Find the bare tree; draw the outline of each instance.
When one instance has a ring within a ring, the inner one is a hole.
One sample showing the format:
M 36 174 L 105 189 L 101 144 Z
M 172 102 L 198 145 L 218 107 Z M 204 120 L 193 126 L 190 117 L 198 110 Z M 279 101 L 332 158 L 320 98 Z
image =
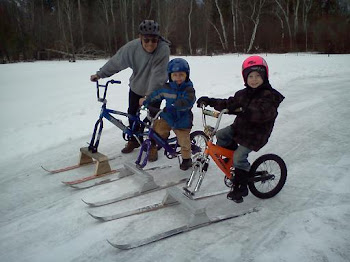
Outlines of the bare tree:
M 253 1 L 249 3 L 252 4 L 252 12 L 250 16 L 250 18 L 254 25 L 253 30 L 252 32 L 249 46 L 247 50 L 247 53 L 251 53 L 249 52 L 251 51 L 255 40 L 256 34 L 260 21 L 260 17 L 262 9 L 266 1 L 267 0 L 253 0 Z
M 284 16 L 286 23 L 288 31 L 290 44 L 290 50 L 292 50 L 293 43 L 292 38 L 292 34 L 290 25 L 289 18 L 288 10 L 289 0 L 275 0 L 276 3 L 280 9 Z M 285 2 L 285 6 L 283 8 L 282 3 Z
M 84 27 L 82 15 L 81 4 L 81 0 L 78 0 L 78 10 L 79 20 L 80 30 L 81 46 L 84 46 Z
M 216 7 L 218 11 L 220 17 L 220 21 L 222 29 L 224 41 L 223 44 L 223 48 L 225 52 L 228 48 L 228 41 L 226 31 L 224 19 L 220 8 L 218 2 L 218 0 L 215 0 Z
M 295 0 L 294 11 L 294 37 L 295 39 L 298 32 L 298 24 L 299 26 L 298 17 L 299 6 L 300 4 L 300 0 Z
M 308 29 L 307 25 L 308 19 L 308 14 L 312 6 L 313 2 L 313 0 L 303 0 L 303 8 L 302 6 L 303 14 L 303 27 L 305 34 L 305 51 L 308 51 Z
M 231 8 L 232 20 L 233 38 L 234 49 L 237 53 L 237 24 L 238 17 L 237 19 L 238 11 L 238 4 L 239 0 L 231 0 Z
M 188 16 L 188 21 L 189 35 L 188 40 L 189 46 L 189 50 L 191 55 L 193 54 L 192 50 L 191 39 L 191 33 L 192 35 L 191 26 L 191 16 L 193 8 L 193 0 L 191 0 L 190 3 L 190 10 Z

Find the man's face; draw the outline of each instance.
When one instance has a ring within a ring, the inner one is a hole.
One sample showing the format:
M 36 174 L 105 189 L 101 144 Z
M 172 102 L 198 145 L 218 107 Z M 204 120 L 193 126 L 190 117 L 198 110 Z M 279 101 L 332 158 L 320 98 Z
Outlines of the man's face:
M 142 35 L 140 36 L 142 44 L 142 45 L 145 51 L 149 53 L 153 53 L 155 49 L 156 49 L 158 45 L 159 37 L 154 35 Z

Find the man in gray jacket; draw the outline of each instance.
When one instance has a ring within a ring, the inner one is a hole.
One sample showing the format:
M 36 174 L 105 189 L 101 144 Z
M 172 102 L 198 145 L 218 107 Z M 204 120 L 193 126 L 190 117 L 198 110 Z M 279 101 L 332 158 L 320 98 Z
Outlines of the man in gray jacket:
M 129 100 L 128 113 L 132 115 L 136 115 L 139 105 L 139 99 L 148 95 L 153 91 L 162 87 L 167 80 L 167 66 L 170 54 L 169 42 L 160 36 L 159 26 L 158 23 L 152 20 L 144 20 L 139 27 L 139 38 L 131 41 L 121 47 L 113 57 L 95 74 L 90 77 L 90 81 L 96 81 L 101 78 L 109 77 L 127 68 L 131 68 L 133 72 L 129 80 Z M 137 140 L 133 136 L 122 150 L 122 153 L 130 153 L 136 148 L 140 146 Z M 153 105 L 154 106 L 160 108 L 160 103 Z M 129 125 L 132 126 L 132 122 L 129 118 Z

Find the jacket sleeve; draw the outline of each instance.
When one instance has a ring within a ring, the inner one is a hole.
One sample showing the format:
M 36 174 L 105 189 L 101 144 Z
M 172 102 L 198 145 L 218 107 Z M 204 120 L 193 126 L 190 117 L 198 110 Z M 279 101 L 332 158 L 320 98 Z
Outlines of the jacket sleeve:
M 227 99 L 215 99 L 211 101 L 211 106 L 213 106 L 215 110 L 221 111 L 224 109 L 228 109 L 229 111 L 229 113 L 233 113 L 233 112 L 236 108 L 240 107 L 238 100 L 235 96 L 234 97 L 230 97 Z
M 97 75 L 101 77 L 102 78 L 109 77 L 129 67 L 130 67 L 131 63 L 130 58 L 130 52 L 132 53 L 133 52 L 132 48 L 129 48 L 129 43 L 125 44 L 127 45 L 122 46 L 112 58 L 98 71 L 97 70 Z
M 151 94 L 147 96 L 143 103 L 143 104 L 146 108 L 149 104 L 156 102 L 162 101 L 164 98 L 164 96 L 163 89 L 157 89 L 159 90 L 154 90 Z
M 195 91 L 193 87 L 192 86 L 188 86 L 187 88 L 186 86 L 185 92 L 182 93 L 181 97 L 178 97 L 175 102 L 174 105 L 178 111 L 184 111 L 188 110 L 192 108 L 196 100 Z

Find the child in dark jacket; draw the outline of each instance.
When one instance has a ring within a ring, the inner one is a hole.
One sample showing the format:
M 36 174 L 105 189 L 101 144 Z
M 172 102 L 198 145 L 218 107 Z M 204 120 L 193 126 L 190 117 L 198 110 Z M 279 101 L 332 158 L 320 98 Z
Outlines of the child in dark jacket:
M 228 193 L 227 198 L 239 203 L 243 202 L 243 197 L 248 195 L 248 190 L 247 186 L 250 164 L 247 158 L 251 151 L 258 151 L 267 143 L 273 129 L 274 123 L 278 113 L 277 109 L 285 97 L 270 86 L 269 79 L 269 75 L 268 66 L 265 60 L 259 56 L 250 56 L 243 62 L 242 69 L 242 74 L 246 88 L 236 92 L 234 96 L 227 99 L 219 99 L 204 97 L 198 99 L 197 104 L 199 107 L 203 104 L 213 107 L 217 110 L 229 109 L 229 114 L 237 114 L 233 124 L 218 131 L 216 135 L 217 139 L 217 145 L 233 150 L 235 150 L 234 157 L 235 178 L 233 182 L 232 190 Z M 238 107 L 242 109 L 240 113 L 236 113 Z
M 181 153 L 183 161 L 180 165 L 180 169 L 185 170 L 189 169 L 192 165 L 191 154 L 190 132 L 193 124 L 193 115 L 191 110 L 196 100 L 193 84 L 189 78 L 190 73 L 190 69 L 187 61 L 181 58 L 172 59 L 168 64 L 168 68 L 169 82 L 164 85 L 163 88 L 154 91 L 144 99 L 140 99 L 140 103 L 147 107 L 150 103 L 159 102 L 165 99 L 166 103 L 164 110 L 161 114 L 161 118 L 155 121 L 154 125 L 154 129 L 163 139 L 167 139 L 170 134 L 170 130 L 173 130 L 176 135 L 179 144 L 181 148 Z M 152 162 L 158 159 L 157 147 L 154 143 L 151 147 L 148 160 Z

